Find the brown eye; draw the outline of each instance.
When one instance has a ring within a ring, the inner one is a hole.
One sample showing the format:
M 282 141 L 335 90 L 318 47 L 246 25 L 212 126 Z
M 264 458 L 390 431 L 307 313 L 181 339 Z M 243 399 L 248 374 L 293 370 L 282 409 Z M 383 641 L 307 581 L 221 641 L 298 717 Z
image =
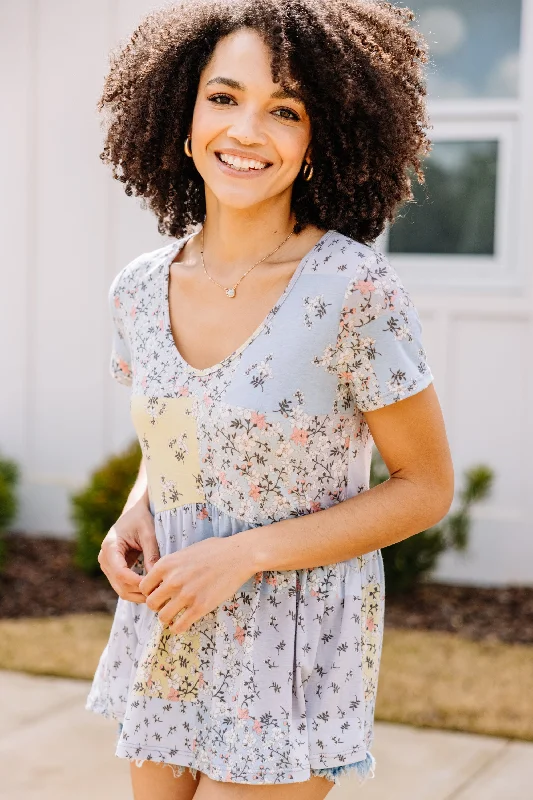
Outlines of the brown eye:
M 208 98 L 209 102 L 220 105 L 229 105 L 234 100 L 229 95 L 223 94 L 217 94 Z
M 274 113 L 279 114 L 282 119 L 286 119 L 294 121 L 299 121 L 300 117 L 291 109 L 287 108 L 277 109 Z

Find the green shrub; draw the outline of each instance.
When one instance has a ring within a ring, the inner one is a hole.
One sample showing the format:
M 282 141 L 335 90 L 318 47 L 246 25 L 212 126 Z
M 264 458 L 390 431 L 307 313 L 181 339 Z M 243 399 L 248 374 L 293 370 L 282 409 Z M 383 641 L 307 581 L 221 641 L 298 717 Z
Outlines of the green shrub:
M 4 459 L 0 459 L 0 571 L 5 563 L 6 552 L 5 541 L 3 536 L 3 532 L 15 518 L 18 508 L 18 503 L 16 489 L 19 477 L 19 471 L 17 465 L 12 461 Z
M 449 549 L 460 551 L 466 550 L 470 525 L 470 511 L 472 504 L 484 498 L 489 494 L 493 480 L 493 472 L 488 466 L 477 465 L 464 472 L 465 485 L 459 494 L 459 502 L 457 508 L 446 516 L 439 524 L 406 539 L 383 548 L 382 553 L 384 564 L 386 589 L 388 593 L 403 592 L 411 589 L 436 567 L 440 554 Z M 380 484 L 389 478 L 389 474 L 378 452 L 374 451 L 371 470 L 371 487 Z
M 100 574 L 98 556 L 103 539 L 120 516 L 137 476 L 141 460 L 141 448 L 135 440 L 127 449 L 109 459 L 91 475 L 88 485 L 81 491 L 71 497 L 72 509 L 72 518 L 76 528 L 75 564 L 89 574 Z

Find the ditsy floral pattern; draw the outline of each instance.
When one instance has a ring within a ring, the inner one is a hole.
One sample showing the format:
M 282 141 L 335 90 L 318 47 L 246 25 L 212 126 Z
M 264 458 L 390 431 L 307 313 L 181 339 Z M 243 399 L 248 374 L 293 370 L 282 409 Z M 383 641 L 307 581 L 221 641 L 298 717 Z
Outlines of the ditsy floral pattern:
M 372 438 L 363 414 L 418 392 L 432 382 L 415 307 L 391 265 L 381 254 L 334 231 L 328 231 L 299 265 L 277 304 L 241 347 L 209 369 L 194 369 L 182 357 L 174 344 L 168 310 L 169 268 L 185 239 L 138 257 L 124 268 L 112 284 L 109 297 L 115 327 L 110 372 L 121 383 L 130 387 L 132 416 L 147 465 L 150 500 L 161 556 L 213 536 L 229 536 L 247 529 L 258 529 L 286 518 L 318 512 L 368 489 Z M 264 571 L 253 576 L 233 596 L 192 625 L 185 634 L 173 634 L 149 608 L 119 599 L 109 641 L 101 657 L 87 701 L 87 708 L 122 722 L 116 755 L 138 762 L 154 760 L 169 764 L 176 773 L 201 770 L 215 780 L 259 784 L 301 782 L 318 773 L 338 783 L 341 774 L 354 773 L 361 782 L 373 774 L 373 721 L 382 644 L 385 585 L 380 550 L 334 564 L 288 571 Z M 142 558 L 134 568 L 143 571 Z

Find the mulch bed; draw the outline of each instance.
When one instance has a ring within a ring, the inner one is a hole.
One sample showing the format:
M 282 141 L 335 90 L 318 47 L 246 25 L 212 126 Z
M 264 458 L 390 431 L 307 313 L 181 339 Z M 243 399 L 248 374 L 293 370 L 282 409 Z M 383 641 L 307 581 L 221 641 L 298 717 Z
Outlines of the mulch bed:
M 39 617 L 61 615 L 71 613 L 102 612 L 114 612 L 118 597 L 104 576 L 89 577 L 73 564 L 74 542 L 69 540 L 21 534 L 5 534 L 6 551 L 4 568 L 0 576 L 0 618 Z
M 421 585 L 406 595 L 387 595 L 385 605 L 385 627 L 454 632 L 470 640 L 533 644 L 533 587 L 486 588 L 435 583 Z
M 74 541 L 21 534 L 6 536 L 6 563 L 0 578 L 0 618 L 56 616 L 69 613 L 114 612 L 117 596 L 104 576 L 89 577 L 73 565 Z M 453 632 L 470 639 L 513 643 L 533 644 L 533 587 L 484 588 L 433 583 L 426 583 L 403 595 L 387 594 L 385 618 L 386 627 Z

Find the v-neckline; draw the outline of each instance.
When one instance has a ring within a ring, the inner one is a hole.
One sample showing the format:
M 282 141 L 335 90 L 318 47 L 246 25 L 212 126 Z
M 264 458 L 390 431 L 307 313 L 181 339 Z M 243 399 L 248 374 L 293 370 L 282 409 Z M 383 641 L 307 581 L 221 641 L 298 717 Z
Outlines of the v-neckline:
M 177 240 L 171 247 L 170 251 L 165 261 L 161 272 L 163 284 L 162 290 L 163 294 L 164 335 L 169 338 L 169 345 L 183 369 L 192 374 L 198 376 L 207 375 L 228 365 L 239 355 L 258 337 L 278 311 L 281 306 L 287 298 L 296 283 L 309 259 L 315 252 L 335 231 L 331 230 L 326 231 L 310 250 L 302 257 L 284 290 L 260 324 L 241 345 L 214 365 L 200 369 L 194 367 L 185 360 L 177 347 L 172 330 L 170 315 L 169 288 L 170 280 L 170 269 L 174 259 L 196 232 Z

